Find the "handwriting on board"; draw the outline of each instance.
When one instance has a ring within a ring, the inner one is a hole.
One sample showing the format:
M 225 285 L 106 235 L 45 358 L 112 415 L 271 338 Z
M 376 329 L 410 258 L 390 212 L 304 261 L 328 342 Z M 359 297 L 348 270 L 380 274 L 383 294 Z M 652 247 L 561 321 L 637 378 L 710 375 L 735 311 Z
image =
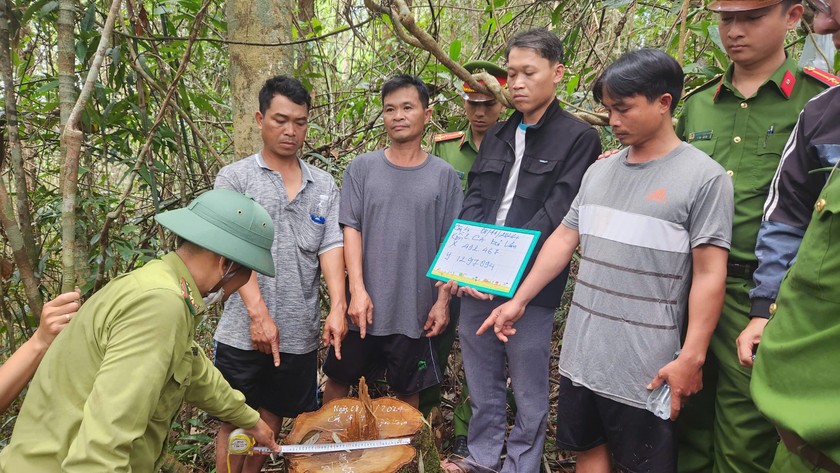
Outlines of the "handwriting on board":
M 461 285 L 473 287 L 480 291 L 509 297 L 513 295 L 540 235 L 538 231 L 504 227 L 455 219 L 426 276 L 443 281 L 455 280 Z

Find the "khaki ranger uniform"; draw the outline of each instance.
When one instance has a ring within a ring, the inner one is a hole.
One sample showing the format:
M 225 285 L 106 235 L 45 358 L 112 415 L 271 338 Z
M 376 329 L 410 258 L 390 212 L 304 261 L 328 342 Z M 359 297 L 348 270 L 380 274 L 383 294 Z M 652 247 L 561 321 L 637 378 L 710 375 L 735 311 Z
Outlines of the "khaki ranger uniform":
M 260 421 L 259 413 L 246 405 L 244 395 L 232 389 L 194 341 L 196 322 L 207 310 L 193 276 L 177 252 L 169 254 L 127 274 L 117 277 L 83 304 L 68 326 L 58 335 L 45 356 L 30 385 L 9 445 L 0 453 L 0 472 L 14 473 L 158 472 L 163 462 L 170 428 L 184 400 L 227 422 L 250 429 Z M 250 198 L 227 190 L 213 190 L 197 198 L 188 207 L 157 214 L 156 220 L 175 234 L 245 267 L 273 276 L 274 267 L 270 251 L 274 228 L 268 213 Z
M 752 273 L 756 269 L 755 244 L 765 201 L 783 149 L 802 109 L 809 100 L 827 87 L 823 74 L 799 68 L 790 57 L 759 89 L 753 97 L 743 97 L 732 85 L 732 65 L 720 80 L 703 87 L 687 98 L 678 122 L 677 133 L 681 138 L 709 155 L 726 169 L 733 181 L 735 205 L 725 298 L 720 320 L 710 343 L 704 370 L 704 389 L 690 400 L 683 409 L 678 423 L 680 472 L 760 472 L 769 470 L 778 439 L 775 429 L 755 408 L 749 393 L 750 369 L 739 365 L 735 340 L 750 320 L 749 290 L 753 287 Z
M 459 131 L 434 135 L 434 145 L 432 149 L 432 154 L 441 158 L 454 167 L 458 175 L 462 182 L 462 186 L 465 192 L 467 188 L 467 176 L 476 158 L 478 150 L 472 139 L 471 127 L 468 125 L 464 131 Z
M 83 305 L 72 322 L 57 338 L 46 354 L 29 389 L 20 415 L 17 419 L 12 443 L 0 455 L 0 472 L 29 472 L 158 471 L 163 461 L 170 426 L 184 400 L 195 403 L 201 408 L 235 424 L 254 426 L 260 415 L 244 403 L 244 396 L 231 388 L 193 340 L 196 318 L 205 308 L 193 279 L 183 262 L 175 253 L 170 253 L 138 270 L 115 279 Z M 61 414 L 43 418 L 49 412 Z

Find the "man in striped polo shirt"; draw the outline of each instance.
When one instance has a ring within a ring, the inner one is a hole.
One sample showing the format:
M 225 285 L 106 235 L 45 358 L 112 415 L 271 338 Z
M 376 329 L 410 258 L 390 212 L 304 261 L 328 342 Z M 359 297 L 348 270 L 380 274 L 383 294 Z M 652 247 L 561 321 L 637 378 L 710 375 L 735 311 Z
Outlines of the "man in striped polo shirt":
M 514 326 L 535 294 L 565 268 L 579 243 L 581 248 L 581 262 L 560 356 L 557 446 L 576 452 L 579 471 L 611 472 L 611 456 L 622 470 L 637 472 L 670 472 L 676 470 L 676 448 L 673 423 L 685 398 L 701 390 L 703 360 L 722 305 L 733 210 L 732 184 L 724 169 L 696 148 L 680 141 L 673 130 L 672 115 L 682 91 L 683 73 L 676 61 L 659 50 L 645 49 L 625 54 L 609 67 L 593 85 L 594 96 L 608 109 L 612 131 L 627 148 L 612 159 L 599 161 L 589 168 L 568 214 L 546 242 L 532 270 L 512 300 L 493 311 L 478 332 L 491 328 L 503 342 L 516 333 Z M 649 393 L 666 381 L 671 387 L 670 420 L 664 420 L 645 409 Z M 687 333 L 681 347 L 681 332 Z

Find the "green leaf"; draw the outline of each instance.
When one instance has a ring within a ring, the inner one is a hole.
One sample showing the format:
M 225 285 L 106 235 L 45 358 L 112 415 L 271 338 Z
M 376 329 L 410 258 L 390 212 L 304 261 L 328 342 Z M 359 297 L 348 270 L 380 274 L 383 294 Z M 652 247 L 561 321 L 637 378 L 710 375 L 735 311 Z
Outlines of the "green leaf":
M 36 0 L 25 10 L 21 18 L 20 23 L 22 25 L 26 24 L 35 14 L 37 12 L 39 12 L 39 16 L 43 16 L 51 11 L 57 7 L 58 3 L 54 0 Z M 55 5 L 46 12 L 43 11 L 43 6 L 48 3 L 52 3 Z
M 462 44 L 461 40 L 456 39 L 450 43 L 449 52 L 449 57 L 454 61 L 459 61 L 462 48 Z
M 59 4 L 59 2 L 54 0 L 52 1 L 46 2 L 46 4 L 40 9 L 39 14 L 40 17 L 44 17 L 46 16 L 54 10 L 58 8 Z
M 57 79 L 55 80 L 49 81 L 42 85 L 37 89 L 36 88 L 35 94 L 39 95 L 44 93 L 50 90 L 52 90 L 58 87 L 58 81 Z
M 85 32 L 92 31 L 95 27 L 96 2 L 90 1 L 86 10 L 85 15 L 80 24 L 80 31 Z
M 568 80 L 566 88 L 567 95 L 571 96 L 577 88 L 580 81 L 580 75 L 575 74 Z
M 83 41 L 77 41 L 75 45 L 75 52 L 78 63 L 85 64 L 88 50 L 87 44 Z

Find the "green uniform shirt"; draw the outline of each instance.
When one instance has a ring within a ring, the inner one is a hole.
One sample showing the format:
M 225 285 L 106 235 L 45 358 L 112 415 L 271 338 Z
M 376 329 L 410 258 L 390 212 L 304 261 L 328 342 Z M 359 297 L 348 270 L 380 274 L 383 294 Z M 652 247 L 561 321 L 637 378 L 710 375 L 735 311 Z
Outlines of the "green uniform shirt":
M 472 139 L 471 129 L 468 125 L 465 131 L 435 135 L 435 143 L 432 149 L 432 154 L 441 158 L 454 167 L 458 175 L 462 182 L 462 187 L 466 192 L 467 186 L 467 176 L 476 158 L 478 150 Z
M 171 423 L 185 400 L 226 421 L 249 428 L 257 423 L 260 414 L 245 405 L 243 394 L 232 389 L 194 341 L 195 315 L 206 310 L 192 276 L 178 255 L 171 253 L 132 272 L 116 278 L 84 304 L 68 326 L 58 336 L 46 354 L 30 386 L 9 445 L 0 454 L 0 471 L 10 473 L 35 472 L 157 472 L 162 462 Z
M 836 170 L 821 192 L 795 261 L 782 283 L 776 301 L 775 312 L 764 330 L 752 373 L 751 388 L 752 395 L 759 410 L 779 427 L 796 433 L 813 447 L 840 464 L 840 371 L 838 365 L 840 358 L 840 255 L 836 248 L 840 243 L 840 173 Z
M 745 98 L 731 85 L 732 65 L 716 87 L 710 86 L 694 94 L 687 99 L 678 122 L 677 133 L 681 138 L 706 153 L 725 168 L 733 180 L 735 207 L 730 258 L 737 261 L 756 262 L 755 247 L 764 205 L 771 181 L 779 164 L 781 153 L 804 105 L 828 86 L 803 73 L 793 59 L 789 59 L 762 85 L 753 97 Z

